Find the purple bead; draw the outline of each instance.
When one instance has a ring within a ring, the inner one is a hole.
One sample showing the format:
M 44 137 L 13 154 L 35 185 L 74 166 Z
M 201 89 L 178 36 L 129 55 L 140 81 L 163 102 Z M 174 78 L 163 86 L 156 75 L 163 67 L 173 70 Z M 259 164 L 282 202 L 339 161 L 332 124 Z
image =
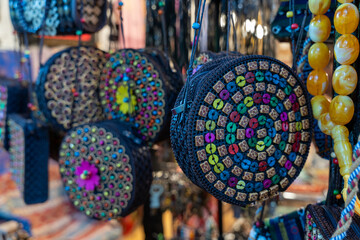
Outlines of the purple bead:
M 117 191 L 115 194 L 116 197 L 119 197 L 120 195 L 119 191 L 118 193 Z
M 110 201 L 111 203 L 115 203 L 115 199 L 111 199 Z
M 90 147 L 90 151 L 93 152 L 95 150 L 94 147 Z
M 126 74 L 127 73 L 131 72 L 131 68 L 127 68 L 126 70 Z
M 101 196 L 97 196 L 96 199 L 99 201 L 102 199 Z

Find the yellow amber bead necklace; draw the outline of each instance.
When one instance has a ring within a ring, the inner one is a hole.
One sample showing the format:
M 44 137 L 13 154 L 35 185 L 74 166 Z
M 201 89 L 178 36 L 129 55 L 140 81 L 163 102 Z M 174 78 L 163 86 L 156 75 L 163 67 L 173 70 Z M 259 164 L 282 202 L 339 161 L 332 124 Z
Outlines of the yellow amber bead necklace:
M 327 98 L 323 95 L 328 85 L 328 76 L 324 70 L 329 61 L 329 51 L 327 47 L 323 42 L 329 37 L 331 27 L 329 19 L 323 14 L 327 12 L 331 4 L 331 0 L 309 0 L 309 9 L 315 16 L 311 21 L 309 28 L 309 34 L 312 41 L 315 42 L 311 47 L 308 54 L 309 64 L 314 69 L 309 75 L 307 82 L 307 87 L 310 94 L 314 95 L 311 101 L 314 116 L 318 121 L 320 130 L 327 135 L 331 135 L 334 142 L 334 151 L 339 163 L 340 173 L 343 177 L 345 183 L 344 190 L 347 189 L 347 181 L 349 177 L 352 160 L 352 147 L 349 141 L 349 131 L 344 125 L 348 124 L 354 116 L 354 104 L 352 100 L 348 95 L 352 93 L 356 88 L 358 79 L 356 70 L 351 66 L 357 59 L 359 55 L 359 41 L 352 33 L 357 29 L 359 22 L 359 12 L 356 6 L 349 0 L 338 0 L 341 4 L 337 9 L 334 16 L 334 23 L 336 31 L 342 35 L 337 40 L 334 46 L 334 55 L 337 62 L 341 65 L 335 70 L 332 80 L 333 89 L 338 95 L 329 102 Z M 356 212 L 360 215 L 360 203 L 358 199 Z M 346 199 L 346 191 L 343 191 L 344 198 Z

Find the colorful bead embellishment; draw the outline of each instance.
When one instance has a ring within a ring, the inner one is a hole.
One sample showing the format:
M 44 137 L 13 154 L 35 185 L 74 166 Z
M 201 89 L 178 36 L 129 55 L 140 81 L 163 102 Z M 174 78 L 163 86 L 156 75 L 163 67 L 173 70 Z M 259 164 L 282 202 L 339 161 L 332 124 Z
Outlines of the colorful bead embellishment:
M 100 86 L 100 93 L 101 103 L 105 111 L 105 114 L 108 119 L 118 119 L 124 121 L 131 122 L 138 130 L 138 134 L 142 135 L 143 140 L 148 140 L 157 141 L 159 137 L 164 130 L 163 126 L 166 125 L 166 116 L 169 106 L 168 104 L 173 105 L 168 101 L 172 91 L 176 91 L 169 81 L 168 76 L 163 73 L 161 67 L 154 61 L 153 56 L 147 53 L 133 50 L 120 50 L 111 55 L 102 72 Z M 175 78 L 170 81 L 176 81 Z
M 0 86 L 0 146 L 4 147 L 4 142 L 5 138 L 6 130 L 7 105 L 8 95 L 7 87 L 3 86 Z
M 311 118 L 309 103 L 303 86 L 292 71 L 284 64 L 269 57 L 255 57 L 241 58 L 228 62 L 220 69 L 209 73 L 200 84 L 201 85 L 191 107 L 188 123 L 186 127 L 189 131 L 187 135 L 189 146 L 187 164 L 191 163 L 198 184 L 213 195 L 226 202 L 242 206 L 251 205 L 258 201 L 263 201 L 270 197 L 277 195 L 279 191 L 285 191 L 301 170 L 307 157 L 312 135 Z M 199 120 L 205 122 L 205 128 L 194 127 Z M 199 137 L 206 139 L 202 144 L 193 144 Z M 216 133 L 220 130 L 224 132 L 224 138 L 219 138 Z M 235 89 L 231 92 L 225 90 L 231 88 L 235 82 Z M 210 167 L 206 168 L 201 167 L 204 163 L 208 163 Z M 259 83 L 264 85 L 261 90 L 257 90 Z M 239 94 L 244 97 L 238 99 L 233 97 Z M 207 96 L 215 96 L 210 101 Z M 206 178 L 210 173 L 214 177 Z
M 65 137 L 61 146 L 60 155 L 60 171 L 65 189 L 75 207 L 90 217 L 101 219 L 117 218 L 121 216 L 125 216 L 142 204 L 149 190 L 151 182 L 151 169 L 149 155 L 147 148 L 135 143 L 130 132 L 130 127 L 123 123 L 104 122 L 96 125 L 84 125 L 71 130 Z

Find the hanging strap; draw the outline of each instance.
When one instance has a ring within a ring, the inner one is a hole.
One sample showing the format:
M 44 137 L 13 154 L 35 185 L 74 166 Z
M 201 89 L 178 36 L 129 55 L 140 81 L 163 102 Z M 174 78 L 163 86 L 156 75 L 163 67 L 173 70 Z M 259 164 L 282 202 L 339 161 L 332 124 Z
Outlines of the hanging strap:
M 295 31 L 296 29 L 292 27 L 295 22 L 295 5 L 294 1 L 296 0 L 290 0 L 289 3 L 289 11 L 292 11 L 293 13 L 293 17 L 289 18 L 290 25 L 291 29 L 292 49 L 293 59 L 292 68 L 296 73 L 297 67 L 297 57 L 300 51 L 300 48 L 302 41 L 305 28 L 306 20 L 309 14 L 309 6 L 307 2 L 306 7 L 306 8 L 304 16 L 302 20 L 301 26 L 299 32 L 298 38 L 297 39 L 295 43 Z
M 192 68 L 194 61 L 194 59 L 198 44 L 200 35 L 202 22 L 203 18 L 204 9 L 205 9 L 206 0 L 199 0 L 199 4 L 195 23 L 193 23 L 192 28 L 194 29 L 195 33 L 194 35 L 192 48 L 189 65 L 187 72 L 187 81 L 190 81 L 191 79 L 193 68 Z M 191 84 L 186 84 L 185 87 L 185 96 L 180 105 L 172 110 L 172 114 L 176 115 L 183 112 L 187 103 L 187 98 L 188 86 Z M 180 123 L 183 119 L 182 114 L 179 119 Z
M 73 92 L 73 100 L 71 108 L 71 112 L 70 127 L 72 127 L 74 119 L 74 110 L 76 102 L 77 102 L 77 98 L 80 97 L 80 91 L 81 89 L 78 78 L 79 73 L 78 66 L 81 55 L 80 54 L 80 50 L 82 43 L 83 24 L 82 21 L 80 21 L 80 29 L 77 30 L 76 33 L 78 36 L 77 56 L 77 58 L 75 64 L 75 92 Z M 82 18 L 83 14 L 83 10 L 84 6 L 83 0 L 81 0 L 80 17 L 81 20 Z
M 160 15 L 161 21 L 162 31 L 163 39 L 164 45 L 163 43 L 164 48 L 165 49 L 163 49 L 166 56 L 166 57 L 170 56 L 168 45 L 168 37 L 166 29 L 165 9 L 165 4 L 161 5 L 159 5 L 160 9 L 159 7 L 158 14 Z
M 124 49 L 126 48 L 125 39 L 124 33 L 123 20 L 122 10 L 123 2 L 121 1 L 119 1 L 119 10 L 120 14 L 119 12 L 120 18 L 120 29 L 121 33 L 119 37 L 121 37 L 121 39 L 123 43 L 123 47 Z

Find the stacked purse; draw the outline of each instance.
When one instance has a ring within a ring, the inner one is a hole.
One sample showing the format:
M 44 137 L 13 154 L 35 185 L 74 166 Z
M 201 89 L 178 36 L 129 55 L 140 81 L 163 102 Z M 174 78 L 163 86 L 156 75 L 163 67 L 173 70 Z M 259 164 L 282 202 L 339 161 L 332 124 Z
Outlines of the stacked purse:
M 65 0 L 61 1 L 53 0 L 40 0 L 36 1 L 24 0 L 9 0 L 10 16 L 13 24 L 16 31 L 22 33 L 26 32 L 31 33 L 37 33 L 42 31 L 42 34 L 52 36 L 66 34 L 75 34 L 77 30 L 81 28 L 84 32 L 91 33 L 99 31 L 106 23 L 107 0 L 101 0 L 96 1 L 92 0 Z

